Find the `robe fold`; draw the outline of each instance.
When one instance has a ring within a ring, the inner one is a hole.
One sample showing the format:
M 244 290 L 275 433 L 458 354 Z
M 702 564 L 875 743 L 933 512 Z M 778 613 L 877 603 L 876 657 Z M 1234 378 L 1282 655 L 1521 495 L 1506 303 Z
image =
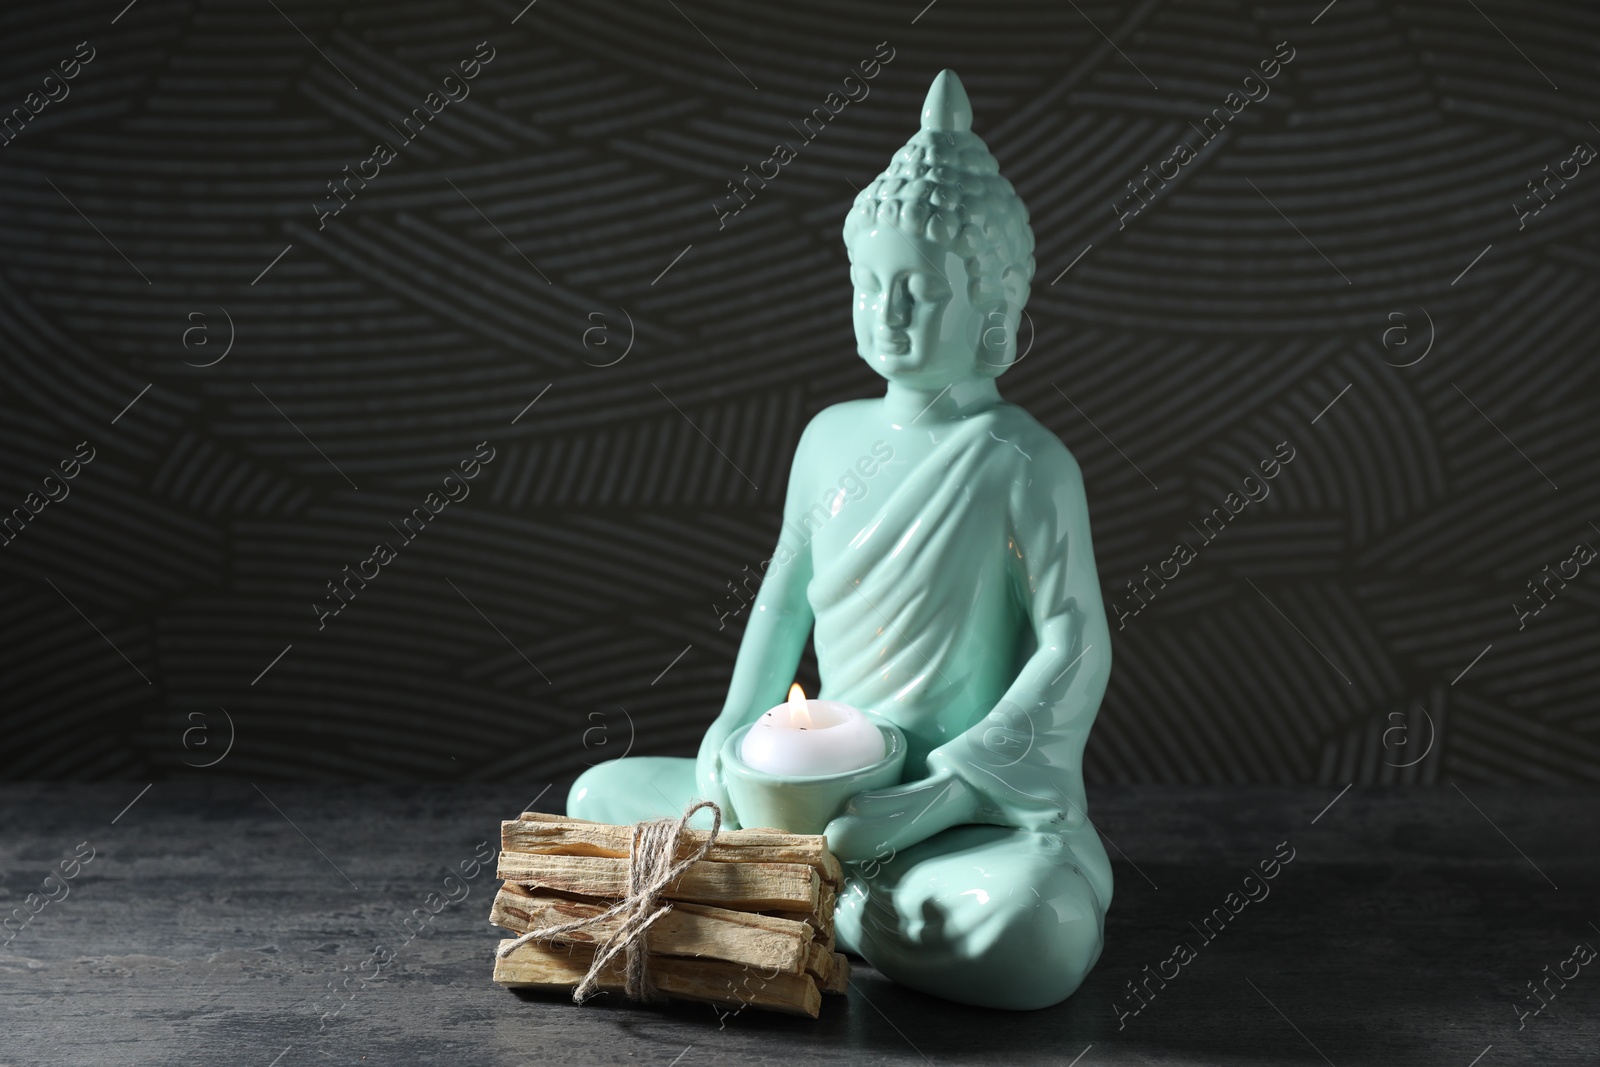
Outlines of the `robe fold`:
M 905 779 L 923 778 L 931 768 L 949 768 L 981 796 L 980 821 L 1067 834 L 1084 826 L 1081 752 L 1109 670 L 1109 638 L 1093 563 L 1081 478 L 1065 447 L 1019 408 L 1004 404 L 961 421 L 882 499 L 864 498 L 873 511 L 845 549 L 817 564 L 806 594 L 813 610 L 823 699 L 841 700 L 902 727 L 910 742 Z

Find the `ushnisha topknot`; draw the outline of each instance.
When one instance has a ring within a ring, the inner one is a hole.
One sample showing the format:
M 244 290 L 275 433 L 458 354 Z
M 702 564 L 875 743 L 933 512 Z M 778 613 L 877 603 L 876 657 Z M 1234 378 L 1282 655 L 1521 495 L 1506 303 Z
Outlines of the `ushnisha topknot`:
M 905 233 L 925 237 L 953 251 L 965 260 L 972 303 L 1004 298 L 1013 317 L 1024 306 L 1035 267 L 1033 255 L 1035 243 L 1026 208 L 981 138 L 971 130 L 972 110 L 966 91 L 954 71 L 946 68 L 934 79 L 923 107 L 920 130 L 893 157 L 887 170 L 858 194 L 844 224 L 843 235 L 848 249 L 856 234 L 876 224 L 890 224 Z

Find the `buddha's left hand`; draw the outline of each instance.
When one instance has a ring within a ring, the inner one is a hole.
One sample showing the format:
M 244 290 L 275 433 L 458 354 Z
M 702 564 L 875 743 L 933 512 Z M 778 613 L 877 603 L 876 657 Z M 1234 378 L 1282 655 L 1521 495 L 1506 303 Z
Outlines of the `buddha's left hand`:
M 825 829 L 829 849 L 844 862 L 880 861 L 949 827 L 969 821 L 978 809 L 978 796 L 969 786 L 948 770 L 936 770 L 925 779 L 858 794 L 850 800 L 844 813 L 830 822 Z

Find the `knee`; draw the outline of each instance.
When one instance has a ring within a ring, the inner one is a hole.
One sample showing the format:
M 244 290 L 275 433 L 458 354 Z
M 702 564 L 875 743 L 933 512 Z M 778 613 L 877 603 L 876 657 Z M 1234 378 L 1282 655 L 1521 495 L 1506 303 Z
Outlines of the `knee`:
M 586 812 L 589 797 L 597 795 L 596 786 L 601 784 L 605 776 L 604 769 L 608 764 L 600 764 L 583 771 L 570 788 L 567 795 L 565 809 L 566 815 L 573 818 L 592 818 Z
M 973 992 L 991 1006 L 1023 1010 L 1049 1007 L 1071 997 L 1097 962 L 1103 947 L 1103 914 L 1088 880 L 1078 873 L 1074 885 L 1057 885 L 1052 896 L 1041 886 L 1041 902 L 1031 909 L 1020 909 L 987 950 L 970 981 Z
M 692 796 L 694 760 L 681 758 L 636 756 L 602 762 L 584 771 L 569 790 L 566 813 L 571 817 L 612 824 L 626 824 L 648 819 L 679 816 Z M 701 829 L 708 824 L 709 812 L 698 812 L 691 825 Z
M 569 790 L 566 802 L 566 813 L 569 817 L 609 823 L 618 798 L 626 793 L 624 787 L 630 768 L 626 768 L 624 759 L 614 759 L 594 765 L 583 772 Z
M 1091 882 L 1076 864 L 1067 862 L 1040 864 L 1013 883 L 1015 889 L 1002 899 L 991 880 L 957 877 L 959 870 L 906 870 L 896 879 L 858 886 L 849 927 L 860 952 L 886 975 L 908 986 L 952 1000 L 981 1007 L 1028 1010 L 1052 1006 L 1074 993 L 1098 960 L 1103 944 L 1103 911 Z

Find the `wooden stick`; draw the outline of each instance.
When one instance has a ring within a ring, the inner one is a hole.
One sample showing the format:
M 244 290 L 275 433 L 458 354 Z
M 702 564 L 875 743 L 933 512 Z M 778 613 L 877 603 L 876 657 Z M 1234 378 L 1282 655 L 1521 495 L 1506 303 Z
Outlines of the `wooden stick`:
M 631 847 L 631 827 L 599 823 L 528 811 L 518 819 L 502 822 L 502 847 L 505 851 L 562 855 L 627 857 Z M 772 829 L 742 829 L 720 832 L 704 859 L 714 862 L 736 862 L 801 863 L 816 868 L 821 877 L 837 886 L 842 882 L 843 872 L 839 861 L 828 851 L 825 836 L 792 834 Z M 684 829 L 680 838 L 679 858 L 699 848 L 708 831 Z
M 718 1005 L 751 1006 L 816 1018 L 820 1011 L 820 995 L 816 981 L 808 974 L 775 974 L 769 978 L 759 970 L 724 961 L 651 956 L 650 973 L 660 991 L 671 997 Z M 504 958 L 496 957 L 493 981 L 508 987 L 570 992 L 582 980 L 594 959 L 595 947 L 583 945 L 562 946 L 533 942 L 520 945 Z M 602 969 L 599 988 L 606 991 L 622 991 L 625 983 L 620 957 Z
M 835 952 L 831 954 L 833 958 L 833 970 L 826 980 L 819 980 L 819 991 L 826 994 L 844 994 L 848 992 L 850 973 L 850 965 L 847 957 L 840 953 Z
M 817 912 L 824 884 L 815 868 L 802 864 L 713 862 L 704 860 L 695 862 L 681 877 L 667 886 L 663 894 L 666 898 L 753 911 Z M 514 882 L 576 894 L 615 900 L 627 897 L 629 860 L 622 858 L 554 855 L 501 852 L 497 877 Z
M 781 909 L 766 909 L 772 914 L 778 917 L 804 922 L 812 926 L 817 932 L 817 941 L 823 943 L 831 950 L 835 943 L 835 910 L 837 899 L 836 890 L 824 880 L 820 885 L 817 907 L 804 912 Z
M 805 968 L 816 980 L 821 991 L 825 993 L 842 993 L 846 991 L 849 975 L 849 960 L 841 953 L 831 951 L 820 942 L 813 942 L 809 947 Z
M 833 973 L 827 947 L 814 943 L 815 930 L 807 923 L 753 913 L 680 902 L 649 928 L 647 945 L 652 955 L 710 958 L 793 974 L 826 964 L 825 969 L 812 970 L 820 983 Z M 530 890 L 514 883 L 505 883 L 494 900 L 489 921 L 519 934 L 602 914 L 611 902 L 562 895 L 545 890 Z M 621 926 L 622 917 L 617 916 L 562 935 L 560 941 L 591 944 L 605 941 Z
M 815 910 L 815 917 L 819 931 L 824 934 L 831 949 L 834 940 L 835 914 L 837 903 L 837 891 L 834 886 L 824 883 L 819 889 L 818 904 Z

